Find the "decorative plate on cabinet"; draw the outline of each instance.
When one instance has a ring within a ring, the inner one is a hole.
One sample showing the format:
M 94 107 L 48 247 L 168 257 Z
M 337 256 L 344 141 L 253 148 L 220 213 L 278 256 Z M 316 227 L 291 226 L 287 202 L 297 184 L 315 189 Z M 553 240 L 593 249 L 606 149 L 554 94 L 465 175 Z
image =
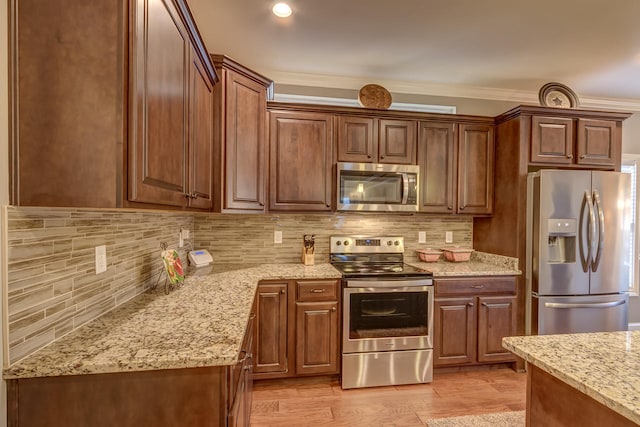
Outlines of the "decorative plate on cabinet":
M 379 85 L 373 84 L 367 84 L 361 88 L 358 95 L 358 99 L 361 106 L 366 108 L 383 109 L 388 109 L 392 102 L 392 97 L 388 90 Z
M 574 91 L 565 85 L 555 82 L 551 82 L 542 86 L 539 92 L 539 101 L 542 106 L 561 108 L 577 108 L 579 104 L 578 98 Z

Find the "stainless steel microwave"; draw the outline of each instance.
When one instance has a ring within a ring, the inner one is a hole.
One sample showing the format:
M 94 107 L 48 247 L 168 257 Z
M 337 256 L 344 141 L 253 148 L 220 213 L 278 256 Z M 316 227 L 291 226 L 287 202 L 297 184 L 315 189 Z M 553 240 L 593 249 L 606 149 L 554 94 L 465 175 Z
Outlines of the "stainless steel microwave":
M 419 166 L 363 163 L 355 163 L 337 162 L 337 210 L 344 211 L 388 211 L 411 212 L 418 211 L 418 204 Z

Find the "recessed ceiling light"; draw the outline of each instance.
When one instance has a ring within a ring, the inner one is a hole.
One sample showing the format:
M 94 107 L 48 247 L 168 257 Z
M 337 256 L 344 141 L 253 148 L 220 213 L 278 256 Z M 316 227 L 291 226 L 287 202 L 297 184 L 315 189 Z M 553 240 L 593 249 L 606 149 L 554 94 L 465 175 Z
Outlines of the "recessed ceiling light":
M 275 15 L 283 18 L 288 17 L 292 14 L 292 10 L 290 6 L 286 3 L 281 2 L 274 5 L 272 10 Z

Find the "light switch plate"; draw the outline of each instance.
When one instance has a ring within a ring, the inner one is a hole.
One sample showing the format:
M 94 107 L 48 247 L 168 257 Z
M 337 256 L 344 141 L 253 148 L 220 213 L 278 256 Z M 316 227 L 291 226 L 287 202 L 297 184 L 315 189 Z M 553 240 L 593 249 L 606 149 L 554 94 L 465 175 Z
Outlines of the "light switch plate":
M 97 275 L 107 270 L 107 266 L 106 245 L 95 246 L 95 271 Z
M 418 234 L 418 243 L 426 243 L 426 232 L 424 231 L 420 231 Z
M 451 231 L 446 231 L 445 234 L 445 243 L 453 243 L 453 232 Z
M 274 243 L 277 244 L 281 244 L 282 242 L 282 231 L 278 230 L 274 231 Z

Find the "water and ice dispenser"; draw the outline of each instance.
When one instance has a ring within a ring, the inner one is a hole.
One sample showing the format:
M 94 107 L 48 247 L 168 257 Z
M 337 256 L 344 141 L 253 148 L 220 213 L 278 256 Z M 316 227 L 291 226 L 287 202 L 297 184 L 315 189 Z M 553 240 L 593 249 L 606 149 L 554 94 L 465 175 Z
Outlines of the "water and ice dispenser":
M 577 219 L 548 219 L 548 231 L 547 258 L 549 263 L 576 263 L 576 247 Z

